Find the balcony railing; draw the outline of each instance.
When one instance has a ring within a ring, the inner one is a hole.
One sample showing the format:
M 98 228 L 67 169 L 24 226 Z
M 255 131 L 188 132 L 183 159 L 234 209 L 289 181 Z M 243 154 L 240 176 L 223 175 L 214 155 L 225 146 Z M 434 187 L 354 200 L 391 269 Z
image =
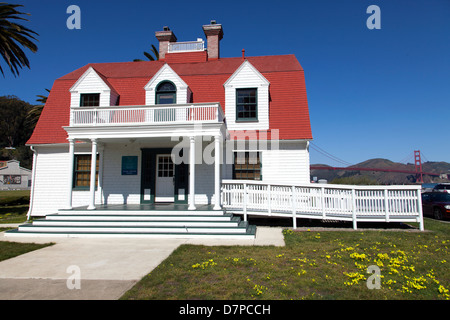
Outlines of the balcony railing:
M 200 51 L 204 51 L 204 42 L 205 41 L 201 40 L 199 41 L 179 42 L 169 43 L 168 53 L 183 52 Z
M 177 124 L 200 123 L 220 123 L 224 121 L 224 116 L 223 111 L 219 102 L 214 104 L 198 104 L 176 105 L 135 106 L 113 107 L 79 107 L 71 109 L 70 122 L 70 126 L 109 126 L 132 125 L 154 125 Z

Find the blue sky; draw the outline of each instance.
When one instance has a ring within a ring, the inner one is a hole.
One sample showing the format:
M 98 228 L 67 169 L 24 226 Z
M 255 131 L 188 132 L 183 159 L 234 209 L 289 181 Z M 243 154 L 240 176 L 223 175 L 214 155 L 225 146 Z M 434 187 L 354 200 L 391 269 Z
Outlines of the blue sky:
M 90 62 L 122 62 L 144 57 L 142 51 L 150 51 L 150 45 L 158 43 L 153 33 L 168 25 L 173 30 L 179 42 L 205 38 L 201 26 L 214 19 L 224 27 L 224 37 L 221 43 L 221 57 L 239 57 L 244 47 L 248 56 L 287 54 L 295 54 L 305 71 L 306 82 L 314 144 L 338 158 L 353 164 L 372 158 L 386 158 L 396 162 L 407 158 L 412 163 L 413 151 L 419 149 L 428 161 L 450 161 L 450 0 L 342 0 L 252 1 L 248 0 L 206 1 L 76 0 L 9 0 L 24 5 L 23 11 L 31 14 L 26 26 L 39 33 L 38 52 L 34 54 L 28 53 L 32 69 L 22 69 L 18 78 L 7 72 L 4 78 L 0 76 L 0 95 L 11 94 L 31 103 L 35 103 L 36 95 L 46 94 L 45 88 L 51 88 L 54 80 Z M 67 7 L 74 4 L 81 8 L 81 30 L 70 30 L 66 27 Z M 369 30 L 365 24 L 369 16 L 366 12 L 368 5 L 379 5 L 381 12 L 381 29 Z M 311 148 L 311 163 L 325 163 L 341 167 L 341 162 L 333 161 Z

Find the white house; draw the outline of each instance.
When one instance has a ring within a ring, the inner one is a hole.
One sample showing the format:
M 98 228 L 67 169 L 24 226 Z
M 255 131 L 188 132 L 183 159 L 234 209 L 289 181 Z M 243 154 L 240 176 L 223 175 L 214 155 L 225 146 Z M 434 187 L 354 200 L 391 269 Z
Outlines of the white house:
M 247 222 L 247 214 L 292 218 L 294 229 L 298 218 L 326 219 L 352 221 L 355 229 L 358 221 L 414 221 L 423 224 L 419 186 L 338 186 L 309 183 L 309 142 L 312 138 L 303 69 L 294 55 L 246 57 L 244 52 L 236 58 L 221 58 L 220 41 L 223 36 L 222 25 L 212 22 L 202 27 L 206 37 L 207 49 L 204 41 L 178 42 L 173 32 L 166 27 L 155 34 L 159 44 L 160 61 L 89 64 L 55 80 L 40 118 L 28 143 L 34 153 L 29 217 L 45 216 L 15 230 L 6 232 L 7 236 L 37 235 L 68 236 L 199 237 L 222 237 L 255 238 L 256 228 Z
M 291 184 L 309 182 L 309 163 L 308 140 L 312 140 L 303 69 L 294 55 L 224 58 L 220 57 L 219 44 L 223 36 L 222 25 L 214 24 L 202 26 L 209 46 L 206 50 L 202 39 L 191 42 L 178 42 L 173 32 L 167 28 L 155 34 L 159 42 L 160 61 L 113 63 L 92 63 L 63 76 L 55 81 L 40 119 L 32 136 L 28 142 L 35 154 L 31 216 L 44 216 L 65 209 L 87 206 L 90 210 L 102 205 L 121 204 L 140 204 L 164 202 L 183 203 L 194 209 L 203 204 L 213 205 L 214 209 L 221 210 L 220 195 L 221 179 L 248 179 Z
M 3 161 L 0 165 L 0 190 L 9 190 L 26 189 L 30 189 L 31 183 L 31 170 L 21 167 L 20 166 L 20 162 L 16 160 L 10 160 L 8 161 Z
M 203 26 L 207 47 L 202 39 L 180 43 L 168 27 L 156 33 L 159 44 L 159 61 L 89 64 L 55 80 L 40 118 L 28 143 L 34 153 L 29 217 L 44 217 L 7 234 L 100 235 L 108 234 L 142 236 L 187 235 L 196 237 L 204 235 L 254 237 L 256 228 L 223 211 L 223 181 L 231 180 L 294 184 L 309 183 L 309 160 L 308 141 L 312 139 L 303 70 L 294 55 L 248 57 L 220 58 L 220 41 L 223 36 L 222 26 L 213 22 Z

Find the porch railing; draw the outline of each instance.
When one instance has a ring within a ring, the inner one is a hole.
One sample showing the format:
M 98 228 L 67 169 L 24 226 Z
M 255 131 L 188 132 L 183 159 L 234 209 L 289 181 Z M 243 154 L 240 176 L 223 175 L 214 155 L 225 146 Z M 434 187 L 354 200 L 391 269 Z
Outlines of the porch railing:
M 129 125 L 151 125 L 174 124 L 199 123 L 219 123 L 224 121 L 224 113 L 219 103 L 214 104 L 197 104 L 175 105 L 136 106 L 110 107 L 79 107 L 71 109 L 70 122 L 70 126 L 106 126 Z
M 233 180 L 222 180 L 222 204 L 227 211 L 243 214 L 246 221 L 248 214 L 271 216 L 292 217 L 294 229 L 296 226 L 296 218 L 353 221 L 353 228 L 357 229 L 357 222 L 377 221 L 394 222 L 418 222 L 423 231 L 423 222 L 421 198 L 421 186 L 410 185 L 406 186 L 353 186 L 316 184 L 300 185 L 288 185 L 270 184 L 253 181 Z

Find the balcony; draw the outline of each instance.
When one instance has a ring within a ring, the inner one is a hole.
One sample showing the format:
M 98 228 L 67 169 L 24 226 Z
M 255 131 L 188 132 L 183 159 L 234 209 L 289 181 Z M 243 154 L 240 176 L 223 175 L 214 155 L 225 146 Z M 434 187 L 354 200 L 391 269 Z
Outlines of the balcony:
M 82 107 L 72 108 L 70 115 L 70 127 L 97 127 L 101 126 L 105 127 L 126 126 L 149 126 L 172 125 L 194 124 L 217 123 L 223 123 L 225 118 L 220 103 L 200 104 L 183 104 L 143 106 L 101 107 Z

